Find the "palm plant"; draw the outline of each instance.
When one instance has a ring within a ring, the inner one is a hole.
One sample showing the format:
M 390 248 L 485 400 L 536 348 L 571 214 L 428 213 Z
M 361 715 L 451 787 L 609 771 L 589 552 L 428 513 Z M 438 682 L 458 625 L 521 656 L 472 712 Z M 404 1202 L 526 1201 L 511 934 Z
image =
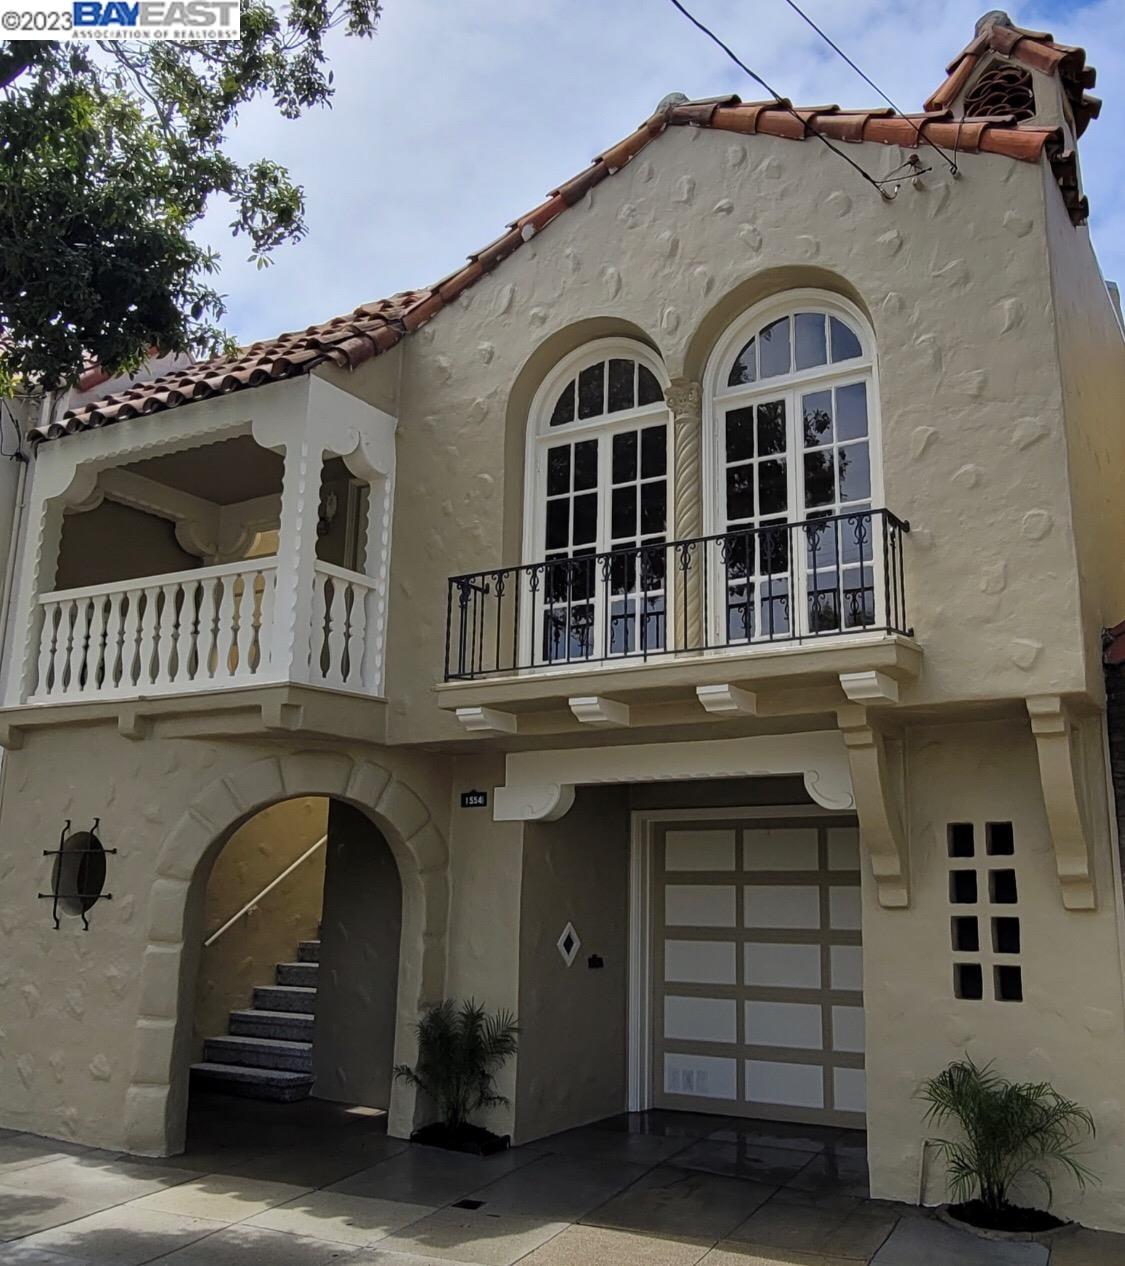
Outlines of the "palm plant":
M 395 1078 L 409 1083 L 427 1095 L 437 1107 L 444 1125 L 451 1131 L 463 1129 L 480 1108 L 507 1104 L 508 1100 L 496 1090 L 495 1075 L 517 1048 L 518 1027 L 515 1015 L 504 1009 L 492 1015 L 473 1000 L 458 1004 L 450 999 L 432 1006 L 417 1023 L 418 1057 L 416 1068 L 398 1064 L 393 1070 Z
M 968 1057 L 950 1064 L 939 1074 L 923 1083 L 918 1093 L 929 1105 L 924 1118 L 939 1127 L 952 1119 L 960 1125 L 963 1138 L 936 1140 L 946 1160 L 953 1194 L 960 1203 L 967 1203 L 976 1195 L 992 1214 L 1010 1208 L 1009 1195 L 1018 1179 L 1028 1174 L 1044 1184 L 1050 1201 L 1052 1194 L 1048 1165 L 1062 1165 L 1082 1188 L 1096 1177 L 1073 1154 L 1085 1137 L 1096 1132 L 1091 1113 L 1044 1083 L 1012 1083 L 994 1073 L 991 1061 L 980 1068 Z

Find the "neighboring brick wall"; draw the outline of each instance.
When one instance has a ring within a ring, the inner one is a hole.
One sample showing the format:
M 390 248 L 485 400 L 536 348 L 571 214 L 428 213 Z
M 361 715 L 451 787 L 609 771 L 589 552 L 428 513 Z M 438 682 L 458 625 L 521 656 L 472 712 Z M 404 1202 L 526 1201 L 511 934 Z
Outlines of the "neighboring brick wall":
M 1122 867 L 1125 872 L 1125 664 L 1107 665 L 1105 670 L 1107 695 L 1107 722 L 1111 772 L 1118 828 L 1118 841 Z

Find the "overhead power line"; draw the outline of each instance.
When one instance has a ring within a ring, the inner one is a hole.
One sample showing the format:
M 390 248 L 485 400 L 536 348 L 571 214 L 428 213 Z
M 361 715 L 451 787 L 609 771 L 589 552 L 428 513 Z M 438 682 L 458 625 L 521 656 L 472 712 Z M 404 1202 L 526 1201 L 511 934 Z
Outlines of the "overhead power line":
M 921 128 L 907 115 L 793 0 L 785 0 L 789 7 L 803 19 L 842 59 L 871 88 L 901 117 L 912 126 L 919 140 L 930 146 L 948 165 L 952 174 L 956 175 L 958 171 L 957 162 L 940 147 L 922 132 Z
M 782 110 L 786 110 L 812 135 L 857 172 L 884 197 L 891 200 L 896 194 L 889 194 L 883 185 L 895 184 L 897 178 L 892 176 L 884 180 L 878 180 L 841 149 L 837 147 L 824 135 L 817 131 L 807 119 L 802 119 L 786 98 L 773 88 L 756 72 L 751 70 L 743 60 L 708 27 L 678 0 L 671 0 L 672 7 L 679 10 L 692 25 L 706 35 L 707 39 L 717 44 L 736 66 L 764 88 Z

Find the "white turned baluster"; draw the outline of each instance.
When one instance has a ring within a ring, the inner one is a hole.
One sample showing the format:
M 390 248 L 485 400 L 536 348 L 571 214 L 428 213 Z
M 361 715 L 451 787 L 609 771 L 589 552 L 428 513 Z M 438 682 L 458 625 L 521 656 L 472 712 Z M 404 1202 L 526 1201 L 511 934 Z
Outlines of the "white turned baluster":
M 73 652 L 71 657 L 70 676 L 67 691 L 68 695 L 80 695 L 84 693 L 86 676 L 86 667 L 90 653 L 90 629 L 92 621 L 92 606 L 89 598 L 75 599 L 72 633 L 72 644 Z
M 153 684 L 158 687 L 170 685 L 175 643 L 175 603 L 178 586 L 165 584 L 152 591 L 157 623 L 155 635 Z
M 318 571 L 313 576 L 313 594 L 311 608 L 311 629 L 309 643 L 309 660 L 308 665 L 313 681 L 323 676 L 323 652 L 326 639 L 325 631 L 326 617 L 326 576 Z
M 156 660 L 157 647 L 158 587 L 147 587 L 143 589 L 144 607 L 139 642 L 138 685 L 147 686 L 153 683 L 158 667 Z
M 259 644 L 260 656 L 257 671 L 259 675 L 263 676 L 270 672 L 273 662 L 273 640 L 276 580 L 277 575 L 276 566 L 262 572 L 262 588 L 260 600 L 259 633 Z
M 234 638 L 235 578 L 229 575 L 221 577 L 216 626 L 217 634 L 214 673 L 215 679 L 226 679 L 232 674 L 231 657 Z
M 84 694 L 98 694 L 107 688 L 106 681 L 108 670 L 106 666 L 107 650 L 107 623 L 111 598 L 107 595 L 95 595 L 92 600 L 89 647 L 87 656 L 86 675 Z
M 60 629 L 60 639 L 63 643 L 64 651 L 60 687 L 60 693 L 70 693 L 73 684 L 76 649 L 78 634 L 76 627 L 77 621 L 77 602 L 70 598 L 63 607 L 62 625 Z
M 344 685 L 343 660 L 346 643 L 345 629 L 346 625 L 346 582 L 333 578 L 331 582 L 331 592 L 327 614 L 327 660 L 324 675 L 326 681 L 334 685 Z
M 40 652 L 38 666 L 37 696 L 51 695 L 57 682 L 56 656 L 57 652 L 57 638 L 61 611 L 60 604 L 52 602 L 44 605 L 42 629 L 40 636 Z
M 347 655 L 348 660 L 347 685 L 354 690 L 365 690 L 368 686 L 362 679 L 363 662 L 367 624 L 367 604 L 370 590 L 355 583 L 349 586 L 351 593 L 351 605 L 348 624 Z
M 178 665 L 176 675 L 176 684 L 186 684 L 195 680 L 200 671 L 203 638 L 202 627 L 202 587 L 199 581 L 191 580 L 183 588 L 183 600 L 179 615 Z
M 126 661 L 127 654 L 125 646 L 128 605 L 127 594 L 122 592 L 112 595 L 107 634 L 106 667 L 105 680 L 107 690 L 112 690 L 123 684 L 127 684 L 126 679 L 127 670 Z
M 222 638 L 218 612 L 221 594 L 219 577 L 210 577 L 202 583 L 203 592 L 200 610 L 199 629 L 200 660 L 196 680 L 203 681 L 216 678 L 221 672 L 221 646 Z
M 247 584 L 245 578 L 240 576 L 230 576 L 228 583 L 232 598 L 230 650 L 228 654 L 229 671 L 232 677 L 241 677 L 247 675 L 248 629 L 249 619 L 243 614 L 247 601 Z M 252 592 L 249 603 L 253 602 Z
M 127 606 L 123 626 L 120 686 L 127 689 L 137 685 L 142 679 L 139 644 L 142 620 L 142 589 L 128 589 L 123 596 Z

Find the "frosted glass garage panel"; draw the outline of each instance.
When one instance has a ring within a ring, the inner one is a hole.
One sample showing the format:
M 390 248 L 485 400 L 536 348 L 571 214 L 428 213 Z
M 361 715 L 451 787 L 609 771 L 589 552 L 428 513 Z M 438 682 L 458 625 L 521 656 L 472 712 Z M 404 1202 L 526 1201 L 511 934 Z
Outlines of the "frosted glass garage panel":
M 863 971 L 862 948 L 858 946 L 831 946 L 830 951 L 830 987 L 835 990 L 863 990 Z
M 665 921 L 666 925 L 706 927 L 732 927 L 736 924 L 737 890 L 734 885 L 710 885 L 668 884 L 665 889 Z
M 824 1104 L 824 1091 L 823 1072 L 820 1065 L 790 1063 L 760 1060 L 746 1060 L 746 1100 L 785 1106 L 808 1108 L 822 1108 Z
M 753 986 L 818 989 L 822 986 L 821 951 L 818 945 L 747 943 L 745 947 L 745 979 L 747 984 Z
M 664 1002 L 664 1035 L 665 1039 L 696 1042 L 735 1042 L 737 1038 L 737 1000 L 671 996 L 666 996 Z
M 664 1093 L 730 1100 L 737 1098 L 737 1064 L 735 1059 L 675 1053 L 666 1053 L 664 1057 Z
M 820 925 L 820 903 L 819 890 L 816 886 L 776 885 L 764 885 L 752 884 L 744 888 L 745 898 L 744 919 L 746 927 L 767 928 L 818 929 Z
M 859 831 L 855 828 L 836 828 L 828 830 L 828 865 L 830 870 L 858 870 L 860 866 L 860 854 Z
M 665 980 L 669 982 L 711 984 L 736 984 L 736 945 L 732 942 L 723 942 L 680 940 L 665 940 Z
M 818 832 L 814 829 L 764 829 L 744 830 L 743 837 L 744 866 L 748 870 L 758 871 L 791 870 L 812 871 L 818 869 Z
M 745 1041 L 750 1045 L 819 1050 L 823 1048 L 823 1033 L 822 1012 L 820 1005 L 814 1004 L 749 1000 L 746 1004 Z
M 735 832 L 731 830 L 685 830 L 681 831 L 668 831 L 665 836 L 665 871 L 732 871 L 735 867 Z
M 836 1068 L 833 1072 L 833 1091 L 836 1109 L 840 1110 L 862 1112 L 866 1111 L 866 1090 L 865 1073 L 864 1069 Z
M 854 886 L 831 887 L 829 891 L 829 916 L 830 928 L 838 930 L 859 930 L 861 926 L 861 904 L 860 887 Z
M 865 1036 L 864 1013 L 862 1008 L 836 1005 L 831 1008 L 833 1037 L 832 1046 L 835 1051 L 861 1053 L 865 1050 Z

